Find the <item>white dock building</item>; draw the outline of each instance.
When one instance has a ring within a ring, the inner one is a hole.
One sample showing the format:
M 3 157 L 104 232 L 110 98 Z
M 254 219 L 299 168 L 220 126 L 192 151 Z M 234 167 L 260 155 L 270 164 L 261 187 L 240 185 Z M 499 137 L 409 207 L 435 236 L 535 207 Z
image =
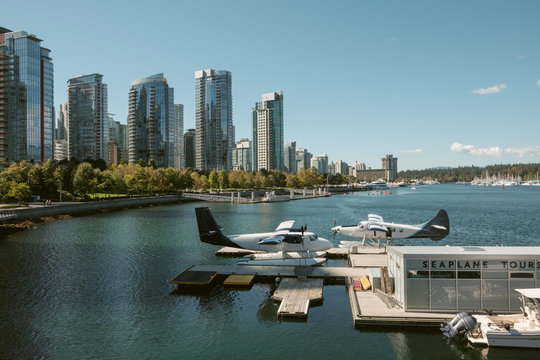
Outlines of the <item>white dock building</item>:
M 443 247 L 421 246 L 400 246 L 398 247 L 387 247 L 388 265 L 389 276 L 394 278 L 395 296 L 406 311 L 423 312 L 443 312 L 492 310 L 499 313 L 519 311 L 521 305 L 515 288 L 529 288 L 540 287 L 540 247 L 509 247 L 447 246 Z

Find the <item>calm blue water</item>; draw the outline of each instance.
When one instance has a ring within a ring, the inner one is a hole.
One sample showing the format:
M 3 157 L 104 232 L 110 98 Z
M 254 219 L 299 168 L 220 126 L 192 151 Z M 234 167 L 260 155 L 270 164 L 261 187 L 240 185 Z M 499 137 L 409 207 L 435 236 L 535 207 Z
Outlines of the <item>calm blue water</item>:
M 366 218 L 368 213 L 377 213 L 389 221 L 422 224 L 443 207 L 450 215 L 451 233 L 447 238 L 436 243 L 429 240 L 413 240 L 418 245 L 540 245 L 540 188 L 488 188 L 459 185 L 420 186 L 416 191 L 407 188 L 394 190 L 391 195 L 369 196 L 365 193 L 327 198 L 270 204 L 242 205 L 193 203 L 122 211 L 39 224 L 36 229 L 14 234 L 0 241 L 0 358 L 13 359 L 40 358 L 75 359 L 181 358 L 268 359 L 284 358 L 309 359 L 356 359 L 360 358 L 401 359 L 434 358 L 441 359 L 522 358 L 530 359 L 538 357 L 538 351 L 472 348 L 462 345 L 448 344 L 438 332 L 406 329 L 354 329 L 346 290 L 343 285 L 324 286 L 324 305 L 311 309 L 307 322 L 280 321 L 276 319 L 277 305 L 270 300 L 274 288 L 272 284 L 257 284 L 249 291 L 231 291 L 218 287 L 206 296 L 176 295 L 167 281 L 192 264 L 233 263 L 236 259 L 214 257 L 217 247 L 199 242 L 194 211 L 195 206 L 209 205 L 226 233 L 272 231 L 282 220 L 295 219 L 320 235 L 338 243 L 343 237 L 333 239 L 331 228 L 335 218 L 338 224 L 351 224 Z

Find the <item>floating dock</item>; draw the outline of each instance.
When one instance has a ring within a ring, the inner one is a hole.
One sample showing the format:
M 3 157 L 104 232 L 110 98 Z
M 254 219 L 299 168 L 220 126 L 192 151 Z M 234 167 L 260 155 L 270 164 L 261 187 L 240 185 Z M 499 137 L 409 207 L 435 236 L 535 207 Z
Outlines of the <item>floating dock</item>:
M 323 279 L 317 278 L 311 278 L 299 277 L 297 278 L 286 278 L 282 279 L 278 288 L 274 293 L 273 298 L 276 301 L 282 301 L 276 314 L 280 318 L 288 317 L 297 318 L 307 318 L 310 304 L 321 303 L 323 299 Z
M 330 282 L 335 280 L 344 282 L 347 277 L 355 277 L 360 278 L 365 275 L 369 275 L 369 269 L 363 268 L 339 267 L 317 267 L 295 266 L 271 266 L 249 265 L 197 265 L 192 267 L 185 271 L 204 272 L 214 272 L 220 275 L 253 275 L 257 278 L 278 277 L 293 277 L 304 276 L 310 278 L 320 278 Z M 170 282 L 173 283 L 177 279 L 180 274 Z
M 191 267 L 178 275 L 169 282 L 172 284 L 176 284 L 180 290 L 185 289 L 203 289 L 210 288 L 218 275 L 218 272 L 210 270 L 193 270 Z
M 410 326 L 433 327 L 438 327 L 445 321 L 449 321 L 455 317 L 455 313 L 412 312 L 408 311 L 406 313 L 394 297 L 386 294 L 377 289 L 365 291 L 355 289 L 354 284 L 352 279 L 347 279 L 348 292 L 351 308 L 354 325 L 357 329 L 368 326 Z
M 223 282 L 224 286 L 235 287 L 244 287 L 248 288 L 252 286 L 255 276 L 253 275 L 229 275 L 225 281 Z

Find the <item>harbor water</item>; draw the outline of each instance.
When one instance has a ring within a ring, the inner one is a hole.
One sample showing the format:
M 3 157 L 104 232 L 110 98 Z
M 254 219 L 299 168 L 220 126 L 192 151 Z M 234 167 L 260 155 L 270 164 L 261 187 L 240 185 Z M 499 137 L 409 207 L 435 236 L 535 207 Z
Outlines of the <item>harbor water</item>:
M 533 359 L 538 357 L 539 351 L 531 350 L 473 348 L 465 344 L 449 343 L 436 329 L 378 328 L 354 329 L 347 292 L 344 285 L 325 285 L 323 305 L 310 309 L 307 321 L 283 321 L 276 318 L 277 304 L 270 299 L 275 286 L 271 283 L 255 284 L 250 291 L 228 290 L 218 286 L 207 295 L 178 295 L 168 281 L 180 272 L 194 264 L 231 264 L 238 259 L 215 257 L 217 247 L 199 242 L 194 207 L 208 205 L 227 234 L 272 231 L 282 221 L 291 219 L 337 244 L 346 238 L 332 235 L 333 223 L 348 225 L 367 219 L 369 213 L 381 215 L 387 221 L 418 224 L 427 221 L 440 209 L 446 209 L 450 218 L 450 235 L 442 241 L 420 240 L 401 240 L 398 244 L 505 246 L 540 246 L 540 187 L 513 187 L 501 188 L 443 184 L 406 188 L 392 189 L 389 195 L 374 195 L 368 192 L 297 201 L 259 204 L 194 203 L 126 210 L 38 224 L 36 228 L 4 237 L 0 242 L 0 359 L 50 358 L 55 359 L 391 359 Z

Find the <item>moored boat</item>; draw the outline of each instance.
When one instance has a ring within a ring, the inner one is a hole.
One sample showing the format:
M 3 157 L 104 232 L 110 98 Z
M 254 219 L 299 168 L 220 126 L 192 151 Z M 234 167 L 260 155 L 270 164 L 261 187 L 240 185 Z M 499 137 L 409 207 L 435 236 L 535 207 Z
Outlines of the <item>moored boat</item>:
M 498 347 L 511 347 L 540 348 L 540 315 L 539 311 L 540 301 L 540 288 L 531 288 L 529 289 L 515 289 L 521 295 L 522 303 L 522 314 L 504 315 L 495 317 L 486 315 L 472 315 L 465 313 L 460 313 L 450 322 L 442 326 L 441 329 L 446 336 L 452 338 L 462 334 L 470 343 Z

